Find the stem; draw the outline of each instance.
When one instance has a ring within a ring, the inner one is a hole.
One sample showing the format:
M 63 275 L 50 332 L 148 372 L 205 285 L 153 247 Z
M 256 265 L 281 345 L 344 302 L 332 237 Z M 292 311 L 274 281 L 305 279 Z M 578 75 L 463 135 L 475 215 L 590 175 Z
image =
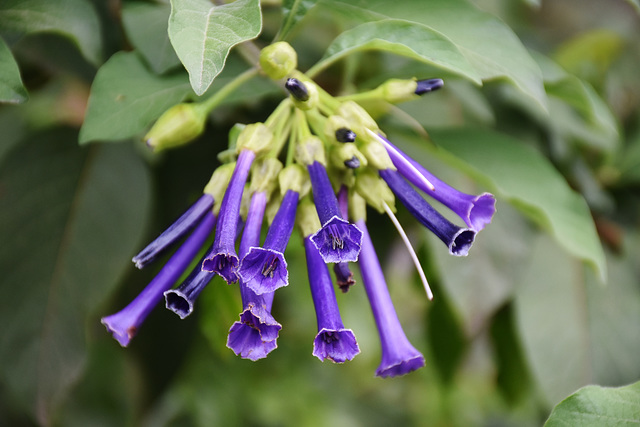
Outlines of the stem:
M 206 100 L 200 103 L 199 107 L 203 109 L 206 114 L 208 114 L 215 108 L 228 96 L 239 87 L 258 74 L 258 69 L 254 67 L 247 70 L 235 78 Z
M 378 100 L 383 98 L 382 87 L 379 87 L 374 89 L 364 92 L 357 93 L 336 97 L 339 101 L 352 101 L 359 102 L 373 100 Z

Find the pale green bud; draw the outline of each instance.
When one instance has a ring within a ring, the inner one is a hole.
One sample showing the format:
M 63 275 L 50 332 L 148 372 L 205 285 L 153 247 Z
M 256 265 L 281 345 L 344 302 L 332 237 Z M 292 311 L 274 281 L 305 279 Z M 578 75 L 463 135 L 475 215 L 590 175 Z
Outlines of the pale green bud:
M 376 132 L 378 131 L 378 125 L 368 113 L 367 111 L 354 101 L 345 101 L 337 109 L 336 114 L 345 118 L 349 124 L 349 128 L 357 134 L 359 138 L 365 135 L 366 129 Z
M 381 213 L 385 213 L 384 204 L 385 203 L 395 212 L 395 198 L 393 193 L 386 184 L 380 177 L 377 172 L 370 169 L 366 169 L 357 174 L 355 188 L 358 193 L 365 199 L 367 203 Z
M 387 151 L 380 141 L 373 137 L 367 134 L 367 137 L 361 139 L 358 145 L 359 151 L 366 157 L 368 164 L 379 170 L 386 169 L 396 170 L 396 169 Z
M 268 196 L 274 191 L 278 182 L 277 178 L 283 167 L 282 163 L 278 160 L 274 158 L 269 157 L 255 161 L 251 169 L 251 182 L 250 191 L 253 195 L 254 192 L 266 192 Z
M 343 170 L 348 169 L 356 169 L 359 167 L 366 167 L 368 162 L 366 158 L 358 149 L 354 143 L 343 143 L 339 145 L 335 144 L 331 147 L 330 156 L 330 163 L 334 168 Z M 355 156 L 356 161 L 353 160 Z
M 385 82 L 382 86 L 382 92 L 385 100 L 391 103 L 400 103 L 420 98 L 415 92 L 417 88 L 417 81 L 414 79 L 408 80 L 392 79 Z
M 302 97 L 297 97 L 292 95 L 291 99 L 296 107 L 302 110 L 309 110 L 314 108 L 318 105 L 319 99 L 319 93 L 317 87 L 315 83 L 309 80 L 305 80 L 302 82 L 306 91 L 306 96 Z M 294 78 L 289 80 L 295 80 Z
M 282 41 L 270 45 L 262 49 L 260 55 L 259 62 L 262 69 L 269 78 L 276 80 L 284 78 L 297 68 L 297 55 L 295 51 L 289 43 Z
M 204 131 L 207 114 L 204 108 L 200 108 L 200 104 L 190 103 L 182 103 L 173 106 L 163 113 L 144 137 L 147 146 L 151 147 L 154 151 L 158 151 L 183 145 L 198 137 Z
M 321 227 L 315 206 L 309 199 L 305 199 L 299 204 L 296 215 L 296 222 L 304 238 L 317 232 Z
M 344 117 L 337 115 L 333 115 L 329 116 L 325 122 L 324 131 L 325 136 L 328 141 L 344 143 L 345 142 L 354 142 L 356 134 L 352 132 L 353 134 L 353 138 L 349 138 L 349 140 L 345 140 L 345 137 L 338 139 L 336 132 L 341 137 L 344 133 L 347 137 L 352 135 L 346 135 L 350 130 L 350 123 Z
M 273 133 L 264 123 L 255 123 L 246 126 L 239 134 L 237 140 L 236 152 L 239 153 L 244 149 L 248 149 L 254 151 L 257 155 L 265 153 L 270 150 L 273 137 Z
M 295 155 L 296 161 L 306 166 L 312 164 L 316 161 L 326 166 L 326 160 L 324 146 L 322 141 L 317 137 L 311 136 L 298 143 L 295 150 Z

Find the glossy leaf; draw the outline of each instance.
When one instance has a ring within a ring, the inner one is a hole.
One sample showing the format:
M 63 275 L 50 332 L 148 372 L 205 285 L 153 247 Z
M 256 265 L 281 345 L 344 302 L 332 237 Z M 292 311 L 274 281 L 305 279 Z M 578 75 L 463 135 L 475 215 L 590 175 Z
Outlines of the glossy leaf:
M 97 146 L 89 150 L 80 150 L 75 143 L 75 133 L 49 131 L 47 136 L 39 135 L 16 147 L 5 159 L 0 174 L 0 182 L 3 192 L 0 202 L 0 234 L 4 237 L 0 252 L 0 268 L 4 275 L 0 289 L 0 321 L 4 327 L 0 338 L 0 364 L 13 368 L 0 371 L 2 382 L 8 385 L 13 399 L 42 424 L 50 424 L 52 415 L 71 384 L 79 377 L 86 359 L 85 329 L 89 321 L 98 322 L 90 315 L 107 296 L 130 265 L 130 256 L 139 245 L 150 204 L 150 180 L 144 165 L 129 146 Z
M 99 70 L 92 86 L 86 115 L 79 138 L 81 144 L 93 141 L 114 141 L 123 140 L 140 134 L 168 108 L 182 101 L 191 91 L 185 74 L 175 74 L 164 76 L 157 76 L 150 71 L 135 52 L 119 52 L 111 57 Z
M 129 40 L 148 63 L 153 71 L 160 74 L 181 64 L 168 37 L 168 21 L 171 10 L 169 3 L 123 2 L 122 7 L 122 21 Z
M 88 0 L 59 0 L 55 1 L 43 0 L 3 0 L 0 4 L 0 34 L 7 34 L 13 36 L 20 36 L 31 33 L 44 32 L 58 33 L 72 40 L 78 47 L 85 58 L 96 65 L 102 61 L 102 52 L 100 31 L 95 31 L 101 26 L 93 5 Z
M 283 0 L 282 4 L 283 20 L 278 37 L 280 39 L 286 39 L 292 30 L 317 2 L 317 0 Z
M 520 41 L 510 28 L 491 14 L 482 11 L 466 0 L 437 0 L 426 2 L 422 0 L 410 0 L 399 2 L 392 2 L 384 0 L 360 0 L 356 1 L 340 0 L 323 0 L 321 4 L 329 10 L 333 10 L 357 21 L 362 22 L 393 18 L 402 19 L 422 24 L 438 32 L 455 44 L 458 49 L 472 66 L 479 77 L 485 82 L 499 79 L 508 81 L 537 103 L 538 107 L 546 110 L 546 100 L 540 70 Z
M 196 94 L 201 95 L 207 90 L 215 78 L 223 69 L 230 50 L 233 46 L 258 36 L 262 28 L 262 21 L 259 0 L 237 0 L 231 3 L 218 6 L 207 0 L 171 0 L 172 7 L 168 29 L 171 42 L 179 58 L 189 73 L 191 85 Z
M 327 50 L 322 60 L 309 71 L 312 75 L 317 68 L 322 68 L 354 52 L 368 50 L 380 50 L 408 57 L 431 65 L 466 78 L 476 83 L 481 84 L 479 77 L 471 66 L 453 43 L 440 33 L 424 25 L 403 20 L 387 19 L 363 24 L 343 33 L 334 40 Z
M 23 85 L 18 66 L 9 48 L 4 41 L 0 38 L 0 102 L 11 103 L 15 104 L 24 102 L 29 98 L 26 90 Z
M 628 426 L 640 424 L 640 381 L 627 386 L 618 388 L 607 388 L 594 385 L 585 387 L 572 394 L 556 406 L 546 422 L 545 427 L 579 426 L 588 427 L 597 427 L 605 425 Z
M 571 254 L 590 263 L 597 271 L 603 280 L 606 276 L 606 265 L 601 244 L 598 238 L 592 218 L 584 199 L 570 188 L 564 179 L 545 158 L 533 149 L 505 135 L 490 131 L 475 129 L 459 129 L 455 130 L 435 130 L 430 132 L 432 140 L 443 149 L 437 152 L 471 174 L 502 199 L 508 200 L 553 235 L 558 242 Z

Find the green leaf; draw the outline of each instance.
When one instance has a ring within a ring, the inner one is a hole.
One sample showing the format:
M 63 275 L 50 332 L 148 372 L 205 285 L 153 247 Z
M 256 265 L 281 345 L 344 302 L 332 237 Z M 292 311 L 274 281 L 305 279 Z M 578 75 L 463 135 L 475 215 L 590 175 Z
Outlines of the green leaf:
M 470 173 L 501 198 L 508 200 L 553 235 L 566 250 L 575 256 L 590 263 L 597 271 L 603 280 L 606 276 L 606 265 L 603 250 L 587 205 L 582 196 L 574 192 L 556 169 L 541 155 L 535 150 L 505 135 L 490 131 L 477 129 L 456 129 L 454 130 L 432 130 L 430 134 L 434 142 L 441 147 L 436 153 Z
M 609 388 L 592 385 L 583 388 L 568 397 L 555 407 L 545 425 L 547 427 L 577 426 L 586 427 L 598 427 L 606 425 L 625 426 L 636 426 L 640 424 L 640 381 L 625 387 L 615 388 Z
M 100 23 L 94 7 L 87 0 L 59 0 L 55 1 L 43 0 L 3 0 L 0 4 L 0 34 L 7 34 L 13 36 L 21 36 L 25 34 L 40 32 L 58 33 L 72 40 L 78 47 L 85 58 L 95 65 L 99 64 L 102 59 L 102 52 L 100 32 Z
M 124 2 L 122 6 L 122 21 L 128 38 L 136 49 L 149 64 L 154 72 L 160 74 L 181 64 L 168 37 L 168 24 L 171 8 L 168 3 Z
M 363 24 L 341 34 L 334 40 L 319 63 L 310 70 L 308 74 L 313 74 L 318 70 L 354 52 L 366 50 L 381 50 L 408 57 L 431 65 L 466 78 L 476 83 L 481 84 L 479 77 L 455 45 L 440 33 L 426 26 L 416 23 L 402 20 L 389 19 Z
M 23 85 L 18 66 L 9 48 L 4 41 L 0 38 L 0 102 L 12 103 L 16 104 L 24 102 L 29 98 L 26 90 Z
M 168 108 L 184 100 L 191 91 L 186 77 L 183 73 L 164 76 L 158 76 L 149 71 L 136 52 L 119 52 L 114 55 L 99 69 L 91 89 L 86 116 L 80 132 L 79 140 L 81 144 L 93 141 L 112 141 L 123 140 L 140 134 Z
M 314 7 L 318 0 L 283 0 L 282 5 L 282 9 L 284 18 L 281 27 L 278 37 L 278 39 L 286 39 L 291 31 L 309 11 L 310 9 Z
M 640 15 L 640 0 L 626 0 L 629 5 Z
M 637 363 L 637 355 L 640 350 L 640 335 L 634 332 L 640 318 L 640 294 L 633 271 L 638 251 L 630 251 L 627 259 L 609 258 L 609 278 L 607 287 L 601 286 L 590 270 L 585 268 L 565 253 L 548 237 L 542 235 L 535 239 L 531 239 L 532 255 L 529 264 L 522 269 L 522 275 L 516 288 L 515 301 L 518 330 L 532 374 L 547 404 L 552 405 L 579 387 L 592 383 L 608 385 L 622 385 L 640 376 L 640 367 Z
M 225 62 L 231 48 L 235 45 L 254 38 L 258 36 L 262 28 L 262 19 L 259 0 L 237 0 L 232 3 L 219 6 L 213 4 L 208 0 L 171 0 L 172 7 L 169 23 L 169 36 L 172 44 L 179 58 L 189 73 L 191 85 L 196 94 L 202 95 L 225 66 Z
M 0 288 L 0 321 L 4 327 L 0 338 L 0 364 L 12 367 L 0 371 L 0 377 L 12 393 L 12 398 L 44 425 L 50 425 L 52 417 L 70 385 L 79 377 L 86 359 L 85 330 L 88 318 L 93 322 L 98 321 L 88 315 L 102 303 L 130 265 L 129 259 L 139 245 L 150 204 L 150 180 L 146 168 L 130 146 L 95 146 L 90 149 L 78 149 L 75 132 L 49 130 L 47 134 L 36 135 L 14 149 L 5 159 L 0 172 L 0 182 L 3 192 L 0 202 L 0 235 L 4 236 L 0 252 L 0 269 L 4 272 Z
M 506 80 L 535 101 L 540 108 L 546 109 L 546 97 L 539 68 L 520 41 L 510 28 L 491 14 L 484 12 L 465 0 L 435 0 L 427 2 L 420 0 L 408 0 L 400 2 L 392 2 L 385 0 L 323 0 L 321 4 L 326 8 L 360 21 L 380 20 L 386 17 L 408 20 L 422 24 L 440 33 L 454 44 L 472 66 L 483 82 L 498 80 Z

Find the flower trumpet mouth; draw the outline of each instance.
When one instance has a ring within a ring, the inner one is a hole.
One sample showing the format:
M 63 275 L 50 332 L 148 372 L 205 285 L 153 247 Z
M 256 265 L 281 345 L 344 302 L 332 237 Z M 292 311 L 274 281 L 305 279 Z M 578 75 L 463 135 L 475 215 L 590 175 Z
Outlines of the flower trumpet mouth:
M 287 264 L 283 254 L 275 250 L 255 247 L 251 247 L 248 253 L 242 260 L 238 273 L 245 285 L 259 295 L 266 293 L 273 292 L 277 289 L 288 285 L 288 277 Z
M 357 261 L 361 246 L 362 238 L 362 233 L 356 226 L 341 218 L 335 216 L 325 223 L 321 229 L 311 236 L 312 241 L 320 253 L 323 259 L 327 263 L 350 262 Z

